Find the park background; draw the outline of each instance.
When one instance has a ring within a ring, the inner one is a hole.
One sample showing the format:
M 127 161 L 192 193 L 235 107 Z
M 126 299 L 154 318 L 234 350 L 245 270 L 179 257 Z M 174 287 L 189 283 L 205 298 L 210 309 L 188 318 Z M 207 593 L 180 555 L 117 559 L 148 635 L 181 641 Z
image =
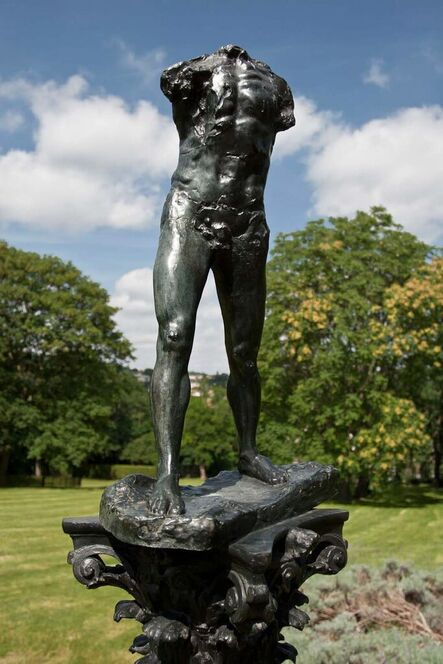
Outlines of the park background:
M 263 383 L 263 409 L 259 434 L 260 448 L 280 463 L 309 458 L 338 465 L 344 478 L 337 503 L 349 509 L 350 568 L 338 578 L 312 582 L 312 628 L 288 636 L 300 649 L 300 662 L 441 662 L 443 645 L 443 517 L 440 469 L 443 440 L 442 318 L 443 310 L 443 210 L 442 3 L 409 1 L 211 2 L 30 2 L 0 1 L 0 418 L 1 518 L 0 571 L 2 582 L 0 662 L 66 663 L 134 661 L 125 651 L 133 626 L 112 624 L 111 608 L 120 595 L 106 588 L 90 594 L 77 586 L 65 561 L 70 544 L 59 528 L 62 516 L 96 513 L 102 486 L 136 467 L 149 473 L 156 462 L 147 389 L 155 355 L 156 327 L 152 294 L 152 273 L 161 207 L 177 157 L 177 140 L 168 103 L 158 88 L 159 74 L 166 65 L 236 42 L 288 80 L 295 97 L 297 127 L 278 136 L 265 195 L 273 248 L 268 266 L 268 306 L 260 364 Z M 215 287 L 210 279 L 202 299 L 191 363 L 193 391 L 182 449 L 182 472 L 191 482 L 235 464 L 235 436 L 224 392 L 227 368 Z

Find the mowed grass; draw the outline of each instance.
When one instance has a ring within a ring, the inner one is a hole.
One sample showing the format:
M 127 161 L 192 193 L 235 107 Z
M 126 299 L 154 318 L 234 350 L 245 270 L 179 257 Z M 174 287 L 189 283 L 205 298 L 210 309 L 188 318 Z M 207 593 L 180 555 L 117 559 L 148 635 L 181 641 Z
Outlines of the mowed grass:
M 131 621 L 115 624 L 112 619 L 114 604 L 125 596 L 122 590 L 106 588 L 88 591 L 74 580 L 70 567 L 66 563 L 66 556 L 71 547 L 71 539 L 60 530 L 63 516 L 77 516 L 97 513 L 103 481 L 89 481 L 82 489 L 0 488 L 0 578 L 2 598 L 0 612 L 0 661 L 5 664 L 123 664 L 137 659 L 126 650 L 139 630 L 137 623 Z M 350 563 L 366 563 L 375 565 L 394 558 L 429 570 L 443 563 L 443 493 L 424 487 L 391 491 L 385 498 L 348 506 L 338 506 L 350 510 L 350 520 L 345 529 L 345 535 L 350 543 Z
M 417 487 L 396 487 L 385 492 L 383 496 L 364 500 L 359 503 L 348 505 L 331 504 L 327 506 L 342 508 L 349 511 L 350 517 L 344 528 L 344 535 L 349 542 L 349 564 L 365 564 L 376 566 L 393 559 L 414 565 L 418 568 L 431 570 L 443 565 L 443 490 L 424 486 Z

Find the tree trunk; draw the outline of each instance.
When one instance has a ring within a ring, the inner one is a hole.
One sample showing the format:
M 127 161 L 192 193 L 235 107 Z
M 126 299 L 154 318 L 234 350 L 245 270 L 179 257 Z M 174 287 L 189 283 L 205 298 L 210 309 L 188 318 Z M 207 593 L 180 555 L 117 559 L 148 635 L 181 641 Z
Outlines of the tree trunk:
M 441 451 L 441 447 L 438 441 L 434 443 L 434 483 L 436 487 L 443 487 L 443 480 L 441 476 L 441 459 L 442 455 Z
M 200 478 L 202 481 L 206 481 L 207 479 L 207 473 L 205 464 L 200 464 L 199 466 Z
M 337 496 L 337 500 L 341 502 L 348 503 L 352 502 L 353 495 L 352 488 L 352 482 L 348 479 L 341 482 L 339 491 Z
M 35 478 L 40 479 L 41 479 L 43 475 L 42 470 L 41 461 L 40 459 L 36 459 L 34 468 L 35 468 L 34 472 Z
M 10 451 L 6 449 L 0 449 L 0 486 L 5 486 L 6 484 L 7 473 L 10 455 Z
M 433 448 L 434 452 L 433 456 L 434 466 L 434 483 L 436 487 L 443 487 L 443 479 L 441 476 L 441 467 L 443 444 L 443 416 L 441 416 L 439 424 L 439 429 L 433 441 Z
M 363 498 L 369 494 L 369 478 L 365 475 L 359 475 L 357 483 L 355 490 L 354 497 L 357 499 Z
M 441 460 L 443 448 L 443 393 L 440 402 L 441 406 L 440 409 L 440 416 L 438 422 L 438 429 L 432 443 L 434 450 L 434 482 L 435 486 L 439 487 L 443 486 L 443 479 L 441 475 Z

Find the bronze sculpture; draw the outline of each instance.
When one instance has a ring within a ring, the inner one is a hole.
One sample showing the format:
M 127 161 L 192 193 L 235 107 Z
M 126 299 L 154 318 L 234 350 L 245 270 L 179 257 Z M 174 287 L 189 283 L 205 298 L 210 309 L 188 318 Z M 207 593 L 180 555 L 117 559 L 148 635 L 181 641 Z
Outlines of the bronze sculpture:
M 269 233 L 264 211 L 263 194 L 276 133 L 294 125 L 292 94 L 287 83 L 262 62 L 253 59 L 239 46 L 228 45 L 211 54 L 177 64 L 165 70 L 161 79 L 161 89 L 173 104 L 173 116 L 180 138 L 179 160 L 163 210 L 160 239 L 154 271 L 154 296 L 159 329 L 156 363 L 152 379 L 152 407 L 155 433 L 159 455 L 157 483 L 149 502 L 151 512 L 158 514 L 179 514 L 185 510 L 178 486 L 178 466 L 181 437 L 190 391 L 187 367 L 192 347 L 197 309 L 209 270 L 213 270 L 224 322 L 225 340 L 230 370 L 228 397 L 233 412 L 239 439 L 239 471 L 271 484 L 285 482 L 287 474 L 257 452 L 255 439 L 260 407 L 260 382 L 256 362 L 263 326 L 266 289 L 265 272 Z
M 74 549 L 68 556 L 75 578 L 87 588 L 120 587 L 133 596 L 117 602 L 113 619 L 131 618 L 141 624 L 142 633 L 135 637 L 129 650 L 141 656 L 137 664 L 265 664 L 296 660 L 296 648 L 282 641 L 282 627 L 304 628 L 310 618 L 301 607 L 309 600 L 300 589 L 313 574 L 336 574 L 346 565 L 347 553 L 341 530 L 349 514 L 339 509 L 313 509 L 335 495 L 340 481 L 337 470 L 311 461 L 278 468 L 256 452 L 255 436 L 260 404 L 260 385 L 256 362 L 263 324 L 268 233 L 263 206 L 263 194 L 275 133 L 294 124 L 292 95 L 286 83 L 237 46 L 227 46 L 213 54 L 170 67 L 162 76 L 162 89 L 173 103 L 174 117 L 180 136 L 180 157 L 162 218 L 161 238 L 155 269 L 155 300 L 159 326 L 158 355 L 152 385 L 155 427 L 160 456 L 158 481 L 143 474 L 131 474 L 104 489 L 98 517 L 65 518 L 63 528 L 72 538 Z M 189 396 L 187 367 L 193 339 L 196 311 L 209 269 L 214 271 L 223 316 L 230 369 L 228 396 L 233 410 L 240 441 L 239 471 L 223 471 L 198 487 L 183 487 L 183 500 L 178 489 L 177 467 L 183 423 Z M 119 563 L 108 565 L 109 555 Z

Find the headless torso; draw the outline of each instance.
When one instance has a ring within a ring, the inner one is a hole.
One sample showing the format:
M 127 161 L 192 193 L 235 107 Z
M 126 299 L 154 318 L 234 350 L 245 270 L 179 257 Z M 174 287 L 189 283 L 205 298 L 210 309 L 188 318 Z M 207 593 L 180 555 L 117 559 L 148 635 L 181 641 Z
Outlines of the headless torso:
M 213 270 L 224 322 L 225 342 L 229 364 L 228 397 L 234 416 L 239 440 L 239 468 L 241 472 L 273 484 L 285 481 L 286 473 L 257 452 L 255 439 L 260 407 L 260 382 L 256 364 L 263 326 L 266 289 L 265 270 L 269 232 L 264 215 L 263 194 L 276 133 L 294 124 L 292 95 L 287 84 L 264 64 L 253 59 L 239 46 L 227 46 L 212 54 L 173 66 L 162 73 L 161 88 L 173 105 L 173 115 L 180 139 L 179 161 L 163 211 L 159 245 L 154 271 L 154 297 L 159 330 L 156 362 L 151 383 L 154 430 L 159 454 L 158 479 L 150 503 L 150 511 L 159 514 L 179 514 L 185 509 L 178 487 L 178 463 L 185 414 L 190 394 L 189 378 L 187 369 L 193 341 L 197 309 L 209 270 Z

